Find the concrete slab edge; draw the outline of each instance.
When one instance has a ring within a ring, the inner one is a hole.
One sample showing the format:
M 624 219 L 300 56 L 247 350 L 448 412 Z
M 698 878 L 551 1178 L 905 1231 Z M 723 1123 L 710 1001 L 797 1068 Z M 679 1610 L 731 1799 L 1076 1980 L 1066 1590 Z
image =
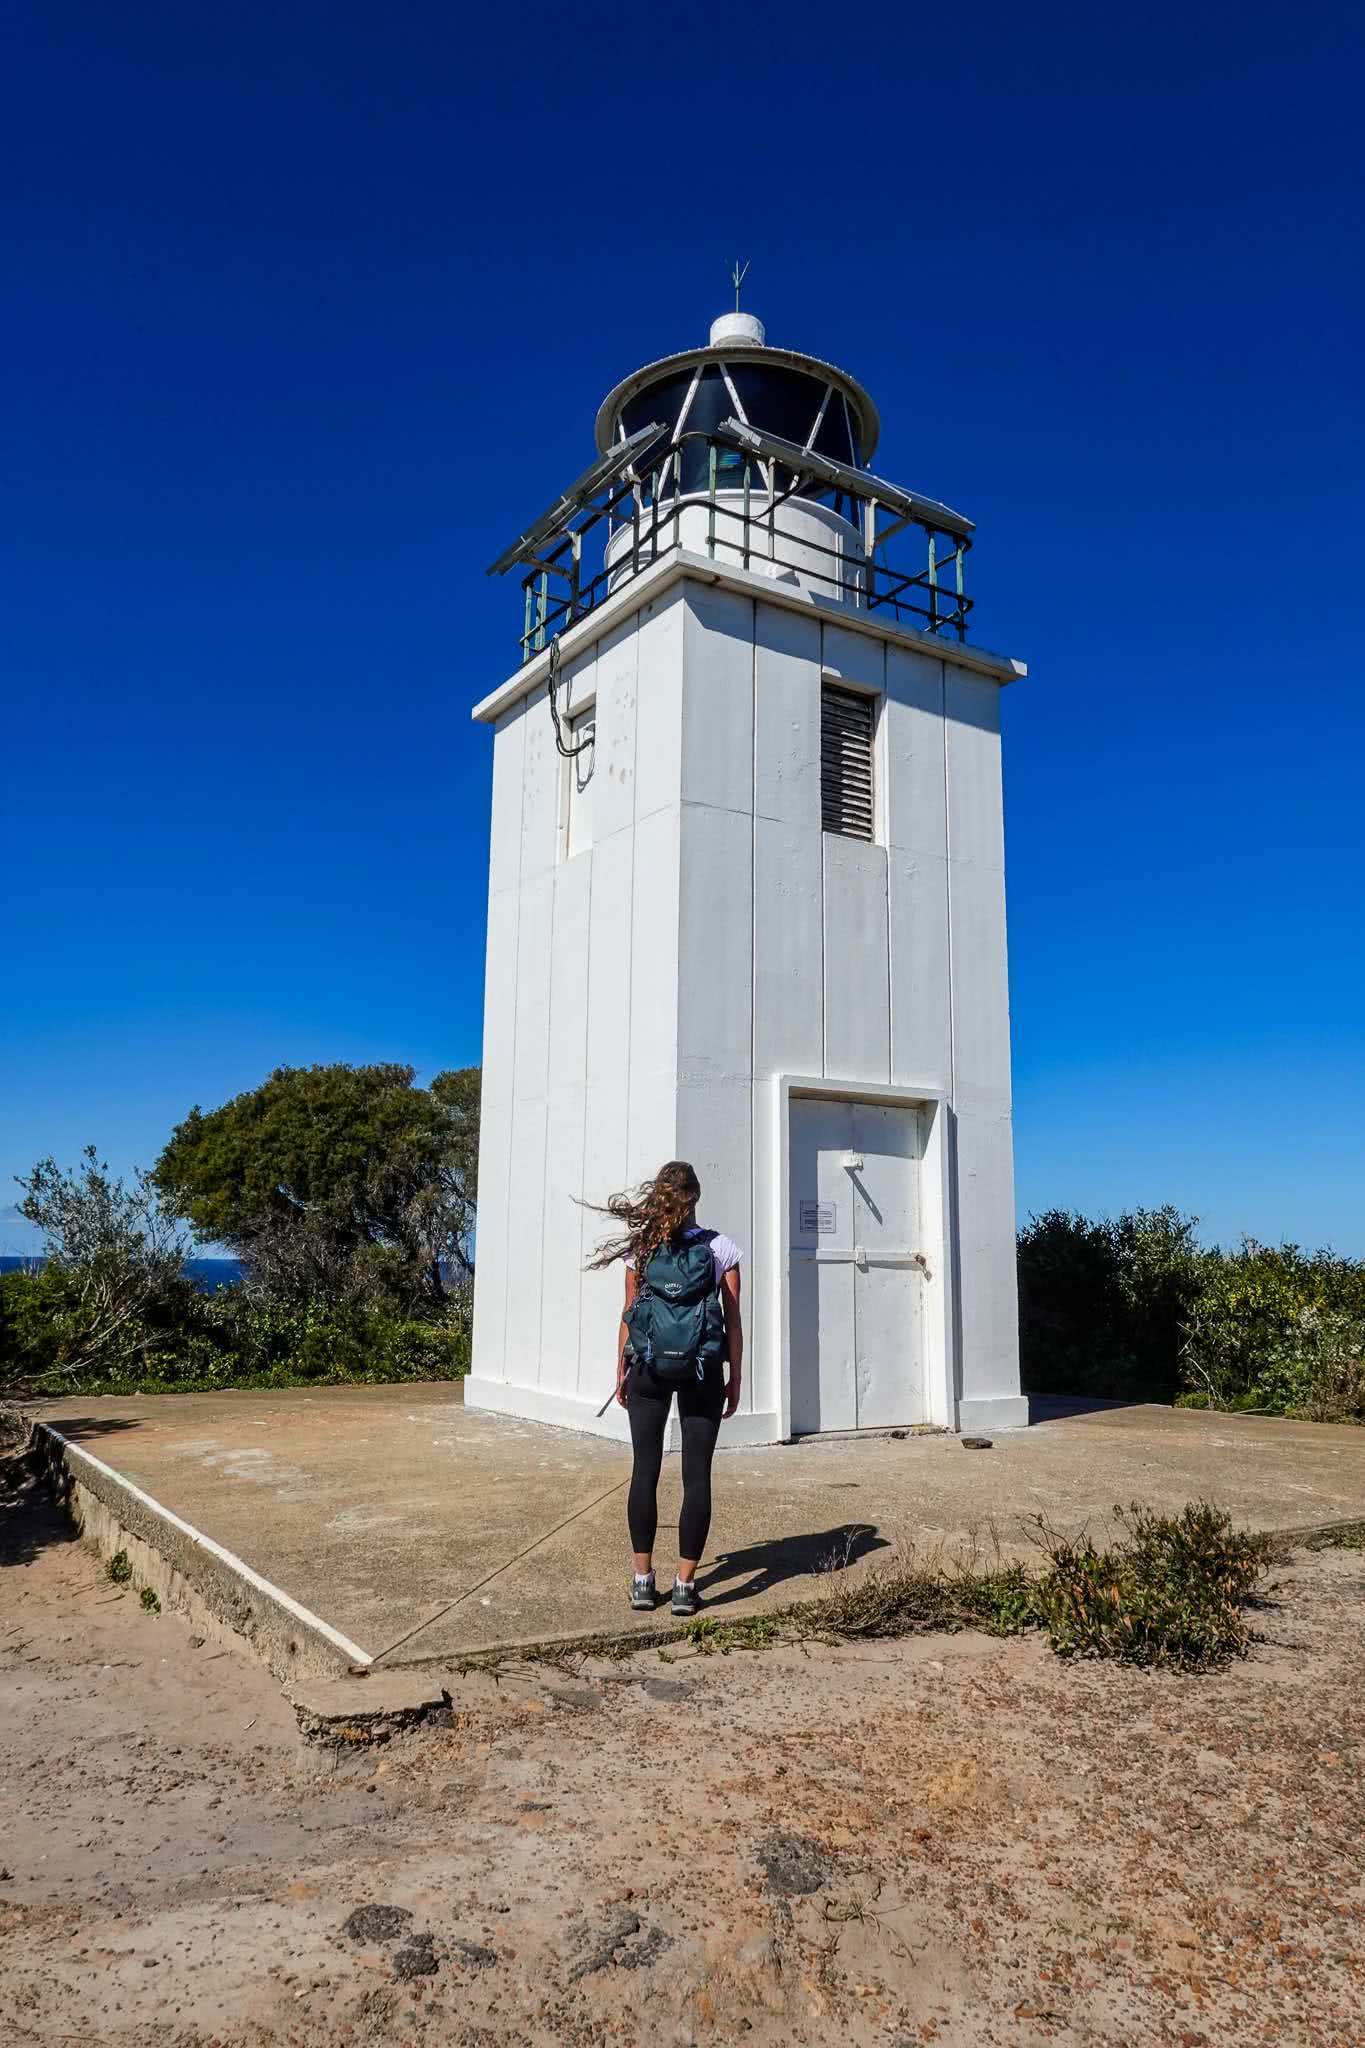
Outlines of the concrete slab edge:
M 372 1655 L 257 1572 L 242 1559 L 165 1507 L 104 1461 L 72 1442 L 50 1423 L 34 1423 L 32 1445 L 60 1499 L 83 1536 L 106 1560 L 121 1549 L 127 1550 L 139 1584 L 150 1585 L 164 1605 L 207 1616 L 244 1639 L 278 1679 L 287 1681 L 299 1676 L 338 1677 L 354 1666 L 369 1668 Z
M 366 1678 L 304 1678 L 285 1687 L 286 1696 L 294 1710 L 302 1734 L 309 1740 L 331 1745 L 361 1747 L 380 1744 L 409 1729 L 452 1726 L 452 1697 L 448 1690 L 428 1673 L 400 1672 Z
M 419 1656 L 385 1658 L 382 1664 L 372 1668 L 378 1673 L 411 1674 L 440 1669 L 453 1676 L 492 1671 L 507 1663 L 553 1663 L 563 1658 L 599 1654 L 613 1661 L 635 1653 L 664 1648 L 688 1649 L 684 1622 L 667 1620 L 634 1627 L 627 1621 L 620 1628 L 600 1627 L 594 1630 L 541 1635 L 491 1644 L 472 1644 Z M 724 1612 L 716 1618 L 742 1624 L 746 1620 L 790 1620 L 795 1610 L 813 1604 L 819 1595 L 811 1594 L 782 1608 L 731 1616 Z
M 497 1672 L 504 1664 L 552 1664 L 575 1657 L 600 1656 L 614 1662 L 651 1650 L 666 1649 L 688 1650 L 687 1624 L 668 1620 L 665 1606 L 654 1621 L 559 1634 L 545 1634 L 495 1643 L 448 1647 L 425 1656 L 385 1656 L 371 1667 L 371 1677 L 417 1680 L 422 1672 L 446 1672 L 445 1699 L 458 1708 L 460 1695 L 452 1689 L 459 1677 Z M 1365 1520 L 1345 1516 L 1338 1521 L 1267 1530 L 1248 1529 L 1246 1533 L 1263 1536 L 1286 1550 L 1315 1547 L 1315 1538 L 1329 1543 L 1344 1530 L 1365 1529 Z M 817 1606 L 822 1594 L 817 1587 L 777 1607 L 733 1615 L 726 1610 L 702 1609 L 719 1622 L 769 1621 L 792 1628 L 800 1624 L 806 1611 Z M 936 1628 L 912 1628 L 907 1634 L 936 1633 Z

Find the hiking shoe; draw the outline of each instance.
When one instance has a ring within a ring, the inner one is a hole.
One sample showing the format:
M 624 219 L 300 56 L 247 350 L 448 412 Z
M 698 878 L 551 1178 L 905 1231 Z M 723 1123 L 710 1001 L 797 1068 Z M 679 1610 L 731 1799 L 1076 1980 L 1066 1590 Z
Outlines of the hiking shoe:
M 672 1591 L 671 1604 L 671 1614 L 678 1617 L 692 1617 L 698 1612 L 700 1604 L 699 1596 L 694 1582 L 684 1582 L 675 1578 Z
M 630 1602 L 632 1609 L 653 1612 L 658 1600 L 654 1572 L 643 1575 L 636 1574 L 632 1576 Z

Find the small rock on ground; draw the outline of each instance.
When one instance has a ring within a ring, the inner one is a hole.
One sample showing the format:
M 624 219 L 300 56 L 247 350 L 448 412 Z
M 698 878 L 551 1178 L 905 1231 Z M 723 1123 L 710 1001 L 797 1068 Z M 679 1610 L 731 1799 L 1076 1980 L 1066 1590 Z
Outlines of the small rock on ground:
M 569 1983 L 611 1967 L 635 1969 L 651 1966 L 662 1952 L 671 1945 L 671 1938 L 658 1928 L 645 1926 L 637 1914 L 624 1907 L 617 1907 L 598 1928 L 586 1930 L 580 1939 L 587 1950 L 569 1973 Z
M 474 1969 L 484 1969 L 494 1966 L 498 1960 L 498 1952 L 489 1947 L 462 1939 L 451 1942 L 451 1948 L 453 1955 L 467 1966 Z
M 803 1896 L 815 1893 L 828 1882 L 832 1874 L 832 1863 L 823 1846 L 807 1836 L 776 1830 L 754 1845 L 754 1853 L 765 1873 L 769 1890 L 781 1897 Z
M 418 1977 L 435 1974 L 439 1966 L 432 1935 L 428 1934 L 413 1935 L 402 1947 L 395 1951 L 393 1962 L 395 1976 L 402 1981 L 410 1981 Z
M 341 1932 L 354 1940 L 365 1942 L 383 1942 L 395 1939 L 404 1932 L 413 1915 L 409 1909 L 377 1904 L 368 1904 L 355 1909 L 343 1924 Z
M 641 1689 L 647 1697 L 660 1702 L 676 1702 L 687 1697 L 693 1689 L 691 1684 L 683 1680 L 657 1677 L 650 1677 L 641 1681 Z

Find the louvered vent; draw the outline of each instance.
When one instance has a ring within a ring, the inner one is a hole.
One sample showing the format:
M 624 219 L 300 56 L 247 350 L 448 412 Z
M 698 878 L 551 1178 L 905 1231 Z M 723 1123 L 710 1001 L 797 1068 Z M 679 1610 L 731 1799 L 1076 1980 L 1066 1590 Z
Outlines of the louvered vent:
M 822 685 L 821 717 L 822 819 L 824 830 L 869 841 L 874 837 L 873 751 L 875 699 L 831 684 Z

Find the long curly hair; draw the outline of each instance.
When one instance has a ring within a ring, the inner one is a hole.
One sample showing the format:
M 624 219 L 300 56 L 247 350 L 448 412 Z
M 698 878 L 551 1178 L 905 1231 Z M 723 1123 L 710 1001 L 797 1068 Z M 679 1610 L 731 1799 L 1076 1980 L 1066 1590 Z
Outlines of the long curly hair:
M 629 1259 L 641 1276 L 650 1258 L 678 1234 L 700 1195 L 700 1184 L 692 1164 L 676 1159 L 663 1165 L 653 1177 L 636 1189 L 613 1194 L 604 1205 L 584 1204 L 599 1213 L 610 1216 L 625 1227 L 621 1233 L 602 1240 L 587 1263 L 587 1270 L 601 1270 L 618 1260 Z

